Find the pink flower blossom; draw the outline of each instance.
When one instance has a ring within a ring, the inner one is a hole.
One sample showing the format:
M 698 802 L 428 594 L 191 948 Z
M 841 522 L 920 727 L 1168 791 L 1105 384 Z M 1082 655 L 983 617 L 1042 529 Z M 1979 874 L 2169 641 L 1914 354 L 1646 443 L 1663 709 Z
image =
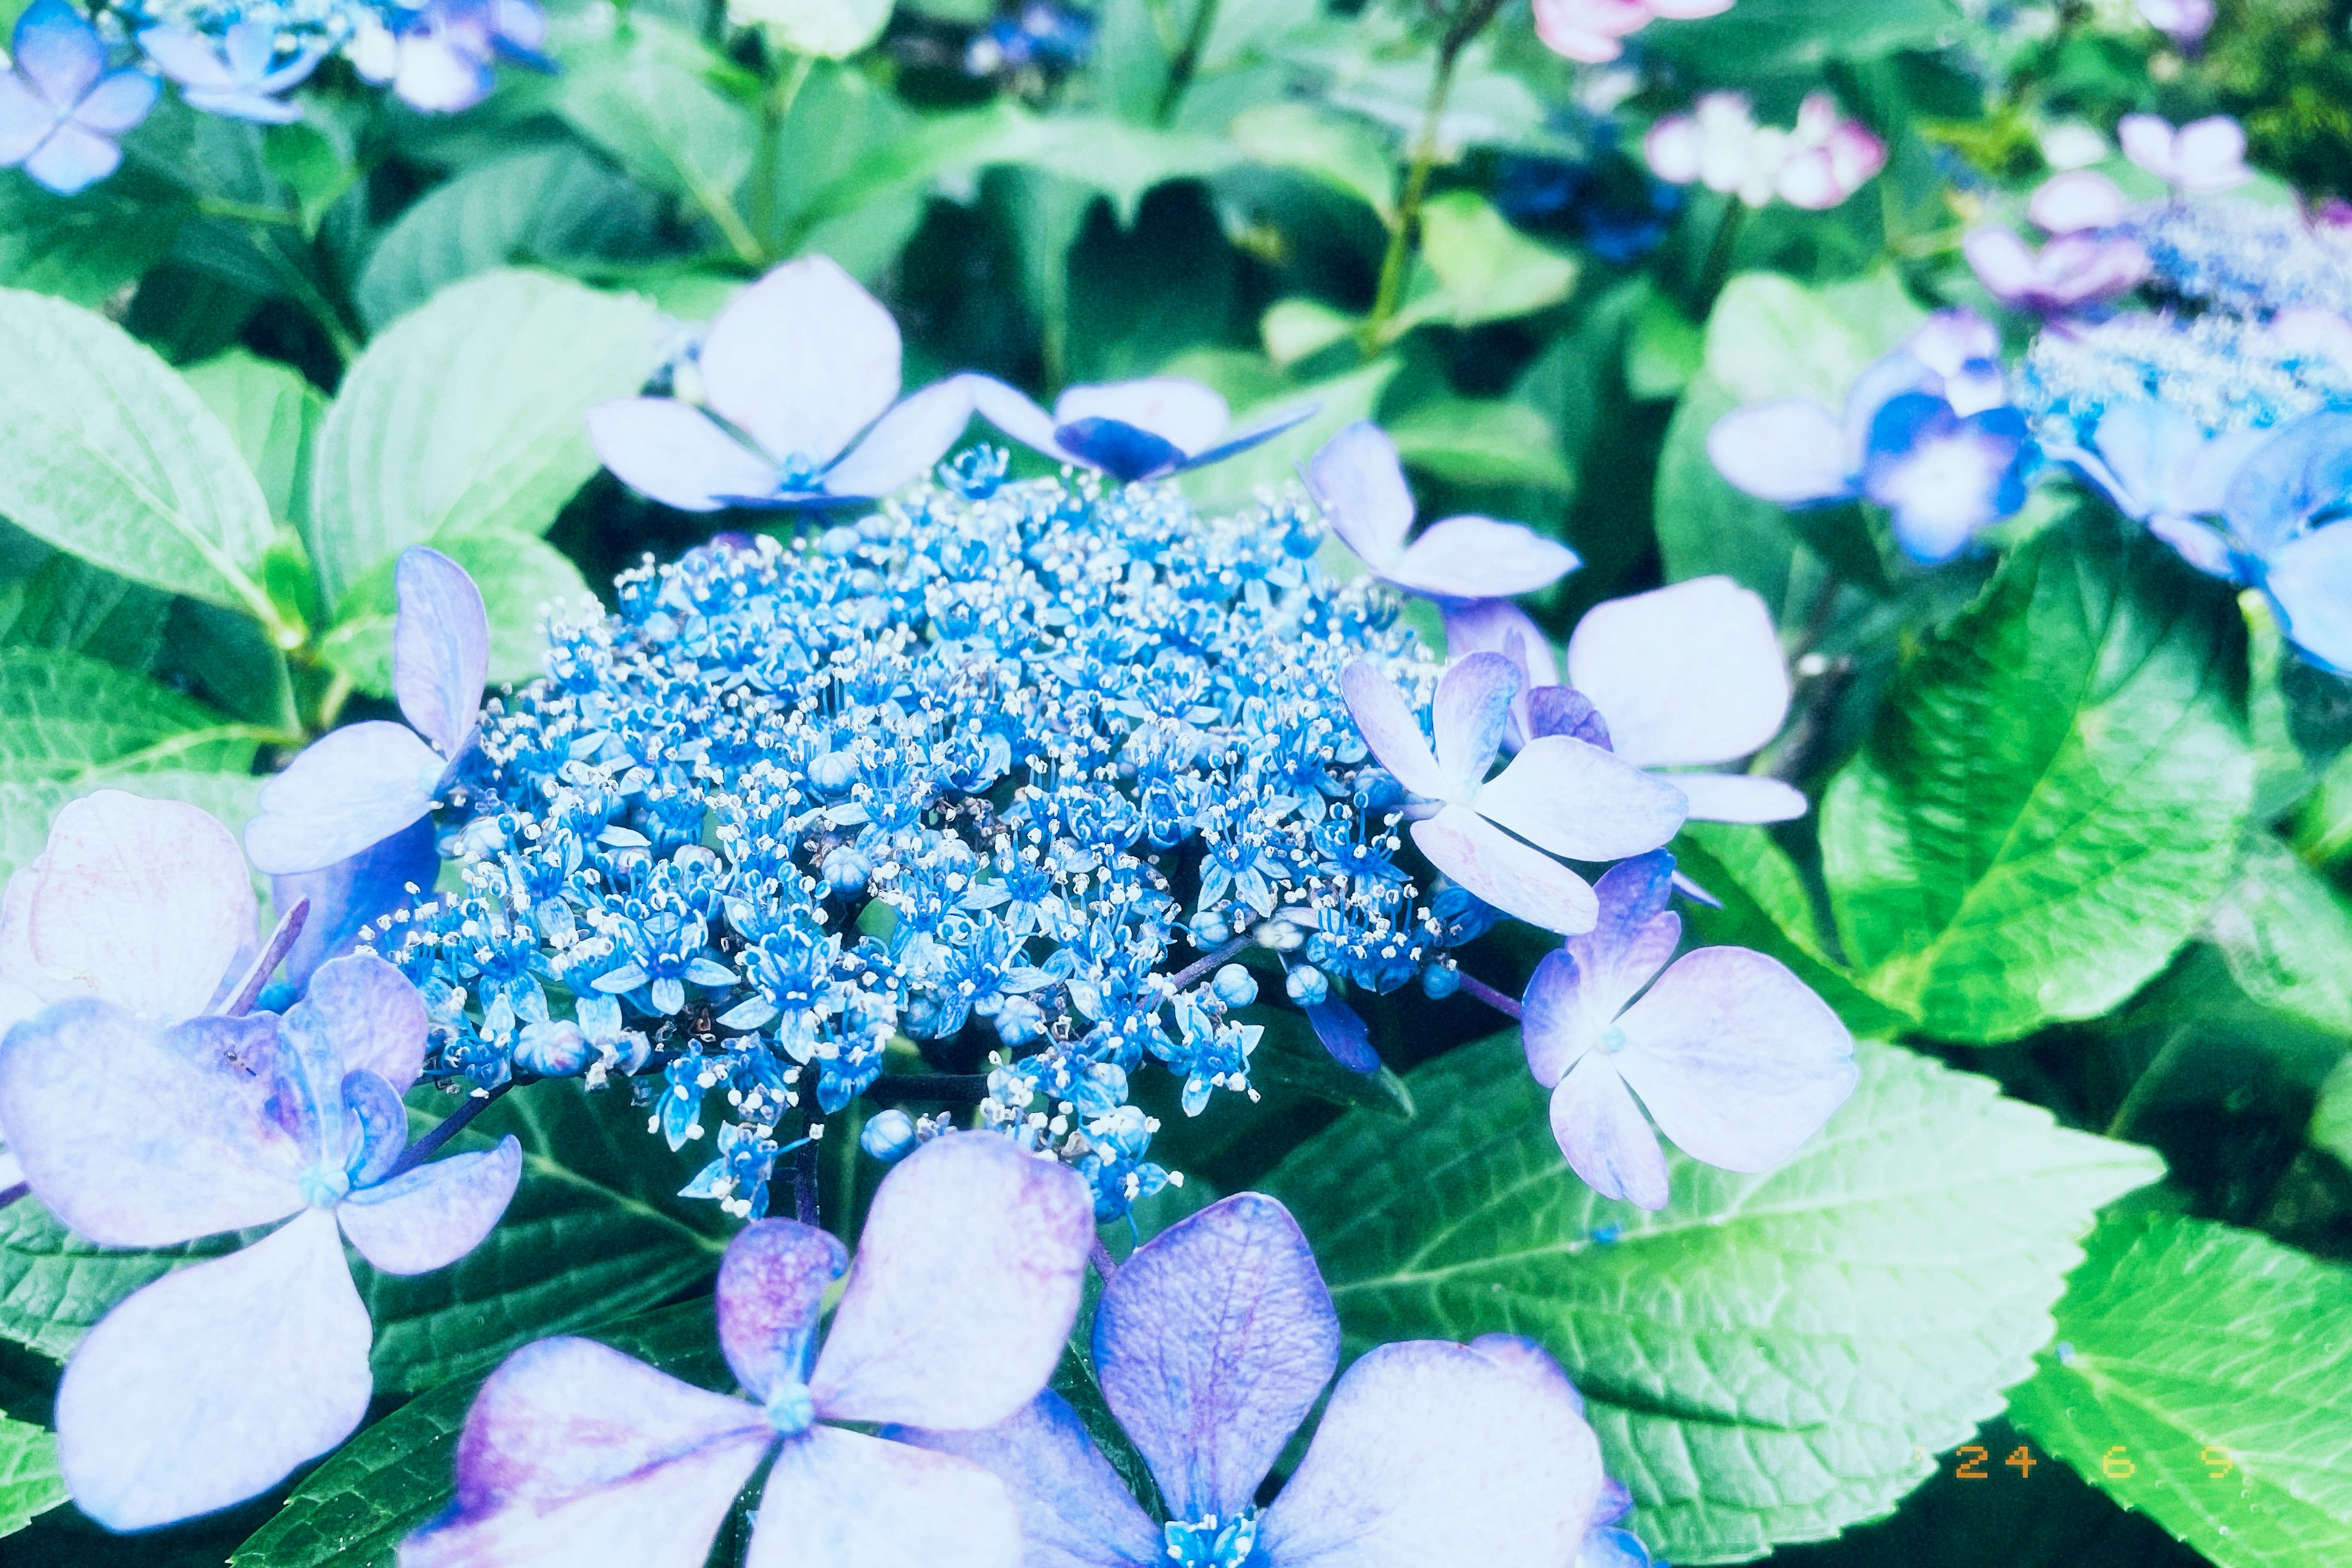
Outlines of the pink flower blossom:
M 1864 125 L 1844 116 L 1828 94 L 1811 94 L 1803 101 L 1792 130 L 1758 125 L 1746 95 L 1721 91 L 1701 97 L 1689 113 L 1666 116 L 1654 125 L 1644 141 L 1644 154 L 1654 174 L 1671 184 L 1701 184 L 1759 208 L 1776 198 L 1809 211 L 1837 207 L 1882 169 L 1885 160 L 1885 145 Z
M 1622 53 L 1622 39 L 1657 19 L 1682 20 L 1712 16 L 1728 10 L 1735 0 L 1533 0 L 1537 32 L 1546 45 L 1567 58 L 1586 63 L 1602 63 L 1616 59 Z

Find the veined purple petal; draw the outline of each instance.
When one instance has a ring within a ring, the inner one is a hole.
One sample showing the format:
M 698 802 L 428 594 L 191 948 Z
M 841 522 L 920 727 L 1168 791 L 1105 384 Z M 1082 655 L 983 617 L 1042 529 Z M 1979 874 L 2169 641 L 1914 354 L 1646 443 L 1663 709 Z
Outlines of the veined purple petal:
M 1338 1383 L 1307 1457 L 1263 1518 L 1258 1544 L 1267 1560 L 1286 1568 L 1406 1568 L 1417 1564 L 1566 1564 L 1572 1561 L 1591 1515 L 1603 1477 L 1598 1445 L 1563 1384 L 1547 1384 L 1465 1345 L 1423 1341 L 1380 1345 L 1356 1361 Z
M 728 1510 L 776 1437 L 756 1406 L 689 1386 L 622 1353 L 582 1339 L 539 1341 L 510 1355 L 485 1384 L 467 1416 L 456 1461 L 457 1496 L 449 1512 L 402 1543 L 400 1568 L 518 1568 L 523 1564 L 627 1563 L 632 1568 L 701 1568 Z
M 70 110 L 89 90 L 103 71 L 105 50 L 95 28 L 64 0 L 36 0 L 17 19 L 10 50 L 16 68 L 59 114 Z
M 1680 939 L 1680 919 L 1669 909 L 1675 862 L 1671 855 L 1658 850 L 1623 861 L 1604 873 L 1595 887 L 1601 910 L 1592 931 L 1569 939 L 1564 950 L 1577 961 L 1580 998 L 1596 1019 L 1604 1026 L 1617 1016 L 1627 1002 L 1666 964 Z
M 373 954 L 351 954 L 322 965 L 312 977 L 306 997 L 285 1015 L 285 1029 L 289 1037 L 317 1037 L 318 1046 L 302 1047 L 331 1065 L 334 1082 L 349 1070 L 372 1070 L 403 1094 L 421 1077 L 428 1023 L 422 998 L 413 984 L 392 964 Z
M 636 491 L 677 510 L 698 512 L 723 510 L 728 497 L 765 495 L 775 491 L 781 480 L 775 466 L 729 434 L 698 409 L 673 399 L 633 397 L 593 405 L 584 416 L 591 442 L 605 467 Z
M 1559 684 L 1559 668 L 1551 646 L 1540 628 L 1508 599 L 1445 603 L 1444 616 L 1447 653 L 1455 659 L 1475 652 L 1493 652 L 1509 659 L 1521 677 L 1520 690 L 1511 702 L 1504 745 L 1514 751 L 1534 733 L 1530 697 L 1533 690 Z
M 1780 779 L 1750 774 L 1679 772 L 1659 775 L 1682 792 L 1686 801 L 1688 820 L 1753 824 L 1792 820 L 1806 814 L 1810 803 L 1801 792 Z
M 138 34 L 139 45 L 163 73 L 183 86 L 218 91 L 235 90 L 242 85 L 209 38 L 182 25 L 146 27 Z
M 159 1247 L 276 1221 L 304 1206 L 297 1180 L 308 1159 L 295 1131 L 278 1125 L 266 1107 L 267 1085 L 253 1068 L 270 1060 L 277 1048 L 277 1020 L 270 1015 L 196 1019 L 160 1030 L 100 1000 L 61 1003 L 11 1030 L 0 1046 L 0 1121 L 37 1195 L 69 1227 L 103 1246 Z
M 18 165 L 48 137 L 58 121 L 58 112 L 13 71 L 0 71 L 0 166 Z
M 521 1157 L 519 1141 L 509 1135 L 493 1149 L 448 1156 L 416 1167 L 386 1183 L 352 1192 L 334 1211 L 345 1235 L 372 1265 L 387 1274 L 413 1275 L 445 1268 L 468 1254 L 485 1239 L 509 1205 L 520 1176 Z
M 1523 689 L 1520 670 L 1499 653 L 1475 653 L 1454 663 L 1441 678 L 1433 704 L 1433 730 L 1437 763 L 1450 784 L 1445 798 L 1463 798 L 1475 794 L 1500 748 L 1510 705 Z
M 1487 904 L 1539 927 L 1566 934 L 1591 929 L 1598 910 L 1591 889 L 1583 879 L 1535 847 L 1508 837 L 1467 806 L 1448 805 L 1433 816 L 1412 825 L 1413 842 L 1434 866 Z
M 755 439 L 768 456 L 787 463 L 796 456 L 814 466 L 827 465 L 893 404 L 900 386 L 901 335 L 887 311 L 832 259 L 814 254 L 782 265 L 735 297 L 713 322 L 699 355 L 699 371 L 710 407 Z
M 23 947 L 16 959 L 0 952 L 0 973 L 29 959 L 31 971 L 9 976 L 47 1000 L 94 994 L 154 1023 L 174 1022 L 203 1013 L 256 938 L 256 905 L 249 876 L 235 839 L 212 816 L 193 805 L 106 790 L 69 803 L 58 811 L 43 854 L 22 874 Z
M 1815 402 L 1794 400 L 1747 405 L 1727 414 L 1709 429 L 1706 445 L 1710 458 L 1724 479 L 1748 494 L 1784 506 L 1801 506 L 1850 498 L 1854 492 L 1846 436 L 1837 418 Z
M 110 174 L 121 163 L 121 152 L 114 142 L 69 121 L 57 127 L 50 136 L 22 163 L 24 172 L 54 194 L 72 195 Z
M 319 870 L 271 879 L 270 895 L 273 905 L 282 910 L 307 898 L 310 910 L 296 942 L 284 960 L 287 983 L 299 993 L 321 963 L 350 952 L 362 930 L 373 921 L 414 903 L 409 889 L 430 889 L 440 865 L 433 823 L 424 819 L 347 859 Z
M 1095 1363 L 1104 1399 L 1147 1461 L 1176 1518 L 1227 1517 L 1245 1506 L 1336 1368 L 1340 1338 L 1337 1316 L 1304 1236 L 1283 1205 L 1260 1194 L 1244 1192 L 1192 1215 L 1138 1248 L 1104 1288 L 1092 1329 Z
M 153 77 L 141 70 L 126 69 L 108 74 L 76 107 L 71 117 L 76 126 L 102 136 L 119 136 L 142 123 L 160 94 L 160 85 Z
M 1340 686 L 1351 715 L 1376 759 L 1411 793 L 1433 800 L 1445 799 L 1451 784 L 1423 735 L 1417 717 L 1394 682 L 1370 660 L 1351 661 L 1341 672 Z
M 1583 616 L 1571 636 L 1567 651 L 1568 684 L 1589 698 L 1601 712 L 1616 754 L 1641 766 L 1713 764 L 1748 756 L 1778 734 L 1790 701 L 1790 683 L 1779 638 L 1762 598 L 1727 576 L 1710 575 L 1597 605 Z
M 839 1429 L 819 1427 L 783 1444 L 765 1486 L 744 1568 L 1023 1568 L 1019 1514 L 999 1480 L 985 1468 L 949 1455 Z
M 1556 1140 L 1571 1170 L 1605 1197 L 1629 1202 L 1653 1211 L 1664 1207 L 1669 1196 L 1668 1173 L 1656 1138 L 1618 1071 L 1617 1058 L 1599 1049 L 1586 1053 L 1552 1089 L 1549 1119 Z
M 1342 1001 L 1328 999 L 1304 1009 L 1319 1042 L 1335 1060 L 1353 1072 L 1369 1074 L 1377 1071 L 1381 1062 L 1370 1039 L 1369 1028 L 1362 1017 Z
M 320 869 L 352 857 L 410 826 L 431 810 L 446 764 L 444 758 L 405 726 L 373 720 L 335 730 L 310 746 L 261 790 L 258 815 L 247 825 L 244 844 L 255 868 L 268 875 L 290 875 Z
M 1089 1438 L 1081 1421 L 1061 1397 L 1049 1390 L 1006 1421 L 979 1431 L 950 1433 L 893 1428 L 884 1436 L 958 1457 L 988 1470 L 1000 1480 L 1018 1512 L 1024 1543 L 1024 1568 L 1160 1568 L 1165 1556 L 1161 1533 Z
M 2273 551 L 2262 583 L 2278 614 L 2283 634 L 2309 658 L 2339 674 L 2352 670 L 2352 530 L 2340 522 L 2327 524 Z
M 1614 750 L 1607 726 L 1595 705 L 1583 694 L 1568 686 L 1543 687 L 1527 695 L 1530 737 L 1559 734 L 1608 750 Z
M 1857 1080 L 1851 1035 L 1832 1010 L 1783 966 L 1766 955 L 1737 948 L 1703 948 L 1678 960 L 1618 1021 L 1627 1043 L 1613 1063 L 1667 1137 L 1696 1158 L 1731 1171 L 1759 1172 L 1785 1159 L 1813 1134 L 1850 1094 Z
M 1383 432 L 1368 421 L 1360 421 L 1339 431 L 1300 470 L 1307 489 L 1336 535 L 1378 573 L 1400 561 L 1416 510 L 1393 445 Z
M 1585 978 L 1574 955 L 1564 948 L 1547 953 L 1536 967 L 1522 998 L 1521 1043 L 1532 1075 L 1545 1089 L 1554 1086 L 1592 1046 L 1612 1020 L 1612 1012 L 1588 1005 Z
M 887 495 L 927 473 L 961 437 L 973 414 L 972 376 L 952 376 L 914 394 L 890 408 L 823 478 L 826 491 L 835 496 L 866 499 Z
M 78 1506 L 110 1530 L 142 1529 L 206 1513 L 265 1491 L 299 1465 L 333 1447 L 360 1425 L 372 1393 L 370 1319 L 354 1289 L 331 1217 L 312 1210 L 251 1247 L 169 1274 L 123 1300 L 79 1343 L 59 1385 L 57 1406 L 59 1464 Z
M 1573 550 L 1521 524 L 1476 516 L 1456 516 L 1436 521 L 1412 542 L 1393 564 L 1379 569 L 1379 574 L 1394 584 L 1436 598 L 1467 600 L 1503 597 L 1538 592 L 1574 571 L 1581 562 Z
M 1094 1226 L 1092 1197 L 1074 1170 L 1028 1154 L 1003 1137 L 973 1131 L 934 1139 L 894 1169 L 877 1192 L 842 1298 L 809 1385 L 819 1415 L 833 1418 L 962 1430 L 994 1425 L 1028 1402 L 1049 1378 L 1076 1313 Z
M 488 664 L 488 628 L 481 593 L 463 568 L 445 554 L 422 545 L 404 551 L 394 568 L 398 605 L 394 641 L 394 687 L 404 716 L 445 758 L 454 761 L 467 744 L 478 718 Z
M 772 1219 L 754 1222 L 732 1238 L 722 1260 L 715 1294 L 720 1344 L 739 1381 L 754 1399 L 764 1403 L 780 1384 L 807 1381 L 810 1350 L 824 1294 L 848 1265 L 843 1244 L 825 1232 L 793 1221 Z
M 1549 851 L 1576 859 L 1606 860 L 1653 850 L 1675 837 L 1685 816 L 1685 800 L 1672 784 L 1596 746 L 1563 736 L 1550 735 L 1530 740 L 1504 772 L 1479 790 L 1473 804 L 1479 814 Z
M 1230 424 L 1230 410 L 1225 399 L 1201 383 L 1174 377 L 1153 377 L 1108 384 L 1073 385 L 1062 393 L 1055 405 L 1054 418 L 1058 426 L 1091 420 L 1115 421 L 1158 437 L 1185 456 L 1208 450 Z

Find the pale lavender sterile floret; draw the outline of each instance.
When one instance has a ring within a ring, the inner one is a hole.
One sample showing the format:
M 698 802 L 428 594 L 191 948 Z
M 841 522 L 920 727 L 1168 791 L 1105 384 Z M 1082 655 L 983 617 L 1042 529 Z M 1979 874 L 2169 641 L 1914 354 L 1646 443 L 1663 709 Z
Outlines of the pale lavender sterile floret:
M 1520 524 L 1475 516 L 1440 519 L 1408 542 L 1416 511 L 1394 445 L 1376 426 L 1360 421 L 1339 431 L 1301 470 L 1307 488 L 1336 534 L 1382 582 L 1431 598 L 1465 602 L 1515 596 L 1546 588 L 1577 568 L 1580 558 L 1566 546 Z
M 37 183 L 58 195 L 73 195 L 111 174 L 121 161 L 116 140 L 143 121 L 160 92 L 156 78 L 135 68 L 108 70 L 108 48 L 94 26 L 64 0 L 37 0 L 18 17 L 11 41 L 13 69 L 0 72 L 0 166 L 20 166 Z
M 1318 405 L 1309 403 L 1285 409 L 1238 434 L 1230 434 L 1231 413 L 1224 398 L 1207 386 L 1182 378 L 1157 377 L 1066 388 L 1050 414 L 1018 391 L 989 377 L 967 376 L 977 412 L 1009 437 L 1048 457 L 1102 472 L 1123 483 L 1154 479 L 1213 464 L 1256 447 L 1313 416 Z

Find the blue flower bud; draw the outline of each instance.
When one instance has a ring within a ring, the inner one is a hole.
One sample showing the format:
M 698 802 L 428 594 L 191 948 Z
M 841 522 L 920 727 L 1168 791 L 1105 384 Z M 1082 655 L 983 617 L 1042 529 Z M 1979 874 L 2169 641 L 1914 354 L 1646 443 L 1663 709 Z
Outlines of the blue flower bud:
M 1216 947 L 1230 940 L 1233 933 L 1230 924 L 1220 912 L 1207 911 L 1197 916 L 1191 923 L 1191 935 L 1196 946 Z
M 1329 990 L 1328 979 L 1320 970 L 1311 965 L 1301 964 L 1291 969 L 1286 978 L 1286 994 L 1293 1001 L 1303 1006 L 1316 1006 L 1328 999 Z
M 1420 981 L 1424 994 L 1433 1000 L 1443 1000 L 1458 992 L 1461 977 L 1458 969 L 1450 964 L 1432 963 L 1421 971 Z
M 824 880 L 835 894 L 853 895 L 863 889 L 870 874 L 870 866 L 866 858 L 853 848 L 843 847 L 833 849 L 825 856 L 821 868 Z
M 1258 984 L 1246 968 L 1238 963 L 1227 963 L 1217 971 L 1212 984 L 1213 993 L 1229 1008 L 1238 1008 L 1249 1005 L 1258 998 Z
M 913 1120 L 905 1110 L 890 1107 L 877 1112 L 866 1121 L 860 1134 L 859 1144 L 866 1153 L 886 1163 L 894 1163 L 909 1152 L 917 1146 L 919 1140 Z

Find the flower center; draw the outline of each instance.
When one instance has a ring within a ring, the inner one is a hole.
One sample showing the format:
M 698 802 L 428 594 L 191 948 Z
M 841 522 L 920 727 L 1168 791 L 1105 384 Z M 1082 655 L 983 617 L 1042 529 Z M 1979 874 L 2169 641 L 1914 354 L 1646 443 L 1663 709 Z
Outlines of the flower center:
M 1192 1522 L 1171 1521 L 1164 1527 L 1167 1552 L 1171 1568 L 1242 1568 L 1253 1556 L 1258 1524 L 1257 1510 L 1246 1508 L 1225 1521 L 1212 1513 Z
M 1622 1028 L 1612 1026 L 1601 1032 L 1597 1043 L 1603 1051 L 1612 1054 L 1620 1053 L 1626 1047 L 1628 1041 Z
M 778 1385 L 766 1403 L 764 1413 L 770 1424 L 782 1436 L 793 1436 L 806 1432 L 814 1423 L 814 1415 L 813 1398 L 806 1384 L 795 1381 Z
M 341 1168 L 321 1164 L 306 1172 L 300 1179 L 299 1189 L 305 1205 L 318 1208 L 331 1208 L 341 1202 L 351 1191 L 351 1180 L 348 1173 Z

